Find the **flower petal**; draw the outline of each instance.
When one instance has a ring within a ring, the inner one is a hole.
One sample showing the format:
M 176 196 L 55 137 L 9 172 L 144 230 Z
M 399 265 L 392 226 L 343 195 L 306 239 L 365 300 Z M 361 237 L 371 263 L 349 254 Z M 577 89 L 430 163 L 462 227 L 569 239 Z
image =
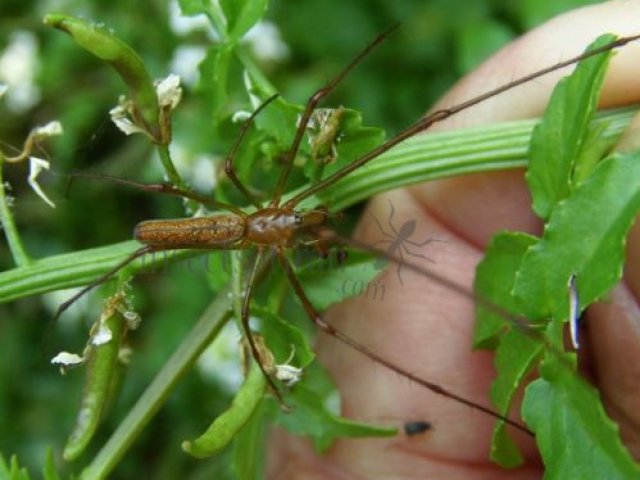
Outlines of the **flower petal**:
M 177 106 L 181 99 L 182 93 L 182 89 L 180 86 L 180 77 L 175 74 L 169 74 L 166 78 L 156 82 L 156 90 L 160 107 L 169 107 L 173 110 Z
M 64 366 L 71 366 L 80 364 L 84 362 L 85 358 L 73 353 L 65 352 L 67 351 L 63 351 L 58 353 L 55 357 L 51 359 L 50 364 L 58 364 Z
M 51 121 L 45 125 L 37 127 L 32 130 L 31 135 L 36 139 L 42 139 L 54 136 L 58 136 L 63 134 L 63 129 L 62 124 L 58 121 Z
M 55 208 L 55 204 L 48 198 L 41 188 L 37 182 L 37 177 L 43 169 L 49 170 L 50 166 L 49 162 L 45 160 L 32 156 L 29 157 L 30 165 L 30 170 L 28 178 L 28 182 L 31 187 L 38 196 L 46 203 L 53 208 Z

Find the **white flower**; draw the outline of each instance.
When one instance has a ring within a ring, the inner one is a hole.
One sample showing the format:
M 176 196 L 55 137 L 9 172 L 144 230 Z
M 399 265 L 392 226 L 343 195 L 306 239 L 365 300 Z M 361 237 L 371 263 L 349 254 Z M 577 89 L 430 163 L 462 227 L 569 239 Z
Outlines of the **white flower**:
M 235 112 L 232 116 L 231 121 L 234 123 L 239 123 L 243 122 L 247 120 L 251 117 L 252 113 L 247 111 L 241 110 Z
M 179 75 L 185 85 L 191 86 L 195 85 L 200 77 L 199 70 L 199 66 L 206 56 L 207 51 L 204 47 L 197 45 L 181 45 L 174 50 L 172 59 L 170 63 L 170 70 Z
M 299 382 L 301 378 L 303 373 L 303 369 L 295 367 L 291 365 L 285 364 L 280 365 L 275 365 L 275 377 L 282 382 L 288 387 L 292 386 Z
M 118 361 L 123 364 L 125 365 L 129 365 L 133 354 L 133 350 L 129 347 L 127 346 L 123 346 L 119 349 L 118 354 Z
M 19 113 L 27 110 L 34 106 L 40 99 L 40 91 L 34 81 L 38 66 L 38 40 L 34 33 L 20 29 L 12 34 L 4 51 L 0 53 L 0 81 L 11 87 L 6 96 L 6 105 L 12 110 Z
M 139 326 L 141 322 L 141 316 L 136 312 L 132 310 L 127 310 L 122 312 L 121 312 L 127 324 L 127 328 L 131 330 L 136 330 Z
M 180 7 L 177 1 L 170 1 L 169 8 L 169 24 L 172 31 L 179 35 L 183 36 L 188 35 L 194 32 L 206 32 L 209 39 L 212 40 L 219 40 L 218 36 L 212 27 L 210 22 L 205 14 L 192 15 L 186 16 L 182 14 Z
M 103 319 L 101 319 L 99 327 L 97 332 L 92 336 L 91 340 L 91 344 L 95 346 L 99 346 L 108 343 L 112 340 L 113 336 L 111 330 Z
M 256 56 L 262 60 L 271 61 L 281 61 L 286 59 L 289 55 L 289 48 L 283 41 L 281 37 L 280 32 L 276 25 L 271 22 L 265 21 L 261 21 L 250 29 L 242 40 L 248 43 Z
M 120 96 L 118 105 L 112 108 L 109 112 L 112 121 L 121 131 L 127 135 L 138 133 L 142 133 L 149 136 L 152 136 L 145 126 L 136 123 L 133 114 L 134 106 L 131 100 L 126 99 L 124 96 Z M 158 98 L 158 103 L 163 112 L 174 109 L 180 101 L 182 94 L 182 89 L 180 86 L 180 76 L 171 74 L 164 79 L 155 82 L 156 93 Z
M 38 196 L 46 203 L 53 208 L 55 208 L 55 204 L 48 198 L 41 188 L 37 182 L 37 177 L 43 169 L 49 170 L 50 166 L 49 162 L 45 160 L 35 157 L 31 156 L 29 157 L 30 165 L 30 170 L 28 178 L 28 182 L 31 187 Z
M 2 98 L 6 92 L 8 88 L 9 87 L 5 84 L 1 84 L 0 82 L 0 98 Z
M 295 356 L 295 348 L 296 347 L 292 346 L 292 350 L 290 355 L 288 359 L 282 364 L 276 364 L 273 368 L 274 374 L 276 378 L 284 383 L 287 387 L 291 387 L 300 381 L 303 373 L 303 369 L 289 365 Z
M 31 134 L 34 140 L 38 140 L 47 138 L 55 136 L 59 136 L 63 134 L 63 129 L 62 124 L 58 121 L 51 121 L 45 125 L 37 127 L 32 130 Z
M 129 103 L 124 96 L 121 96 L 118 105 L 110 110 L 109 113 L 112 121 L 116 126 L 120 130 L 127 135 L 130 135 L 136 133 L 147 133 L 145 129 L 138 126 L 132 122 L 129 116 Z
M 160 107 L 169 107 L 173 111 L 180 101 L 182 94 L 182 89 L 180 86 L 180 78 L 178 75 L 171 73 L 164 79 L 155 82 L 156 91 Z
M 85 361 L 85 358 L 73 353 L 65 352 L 67 351 L 62 351 L 55 356 L 50 362 L 52 364 L 58 364 L 64 367 L 73 366 L 81 364 Z

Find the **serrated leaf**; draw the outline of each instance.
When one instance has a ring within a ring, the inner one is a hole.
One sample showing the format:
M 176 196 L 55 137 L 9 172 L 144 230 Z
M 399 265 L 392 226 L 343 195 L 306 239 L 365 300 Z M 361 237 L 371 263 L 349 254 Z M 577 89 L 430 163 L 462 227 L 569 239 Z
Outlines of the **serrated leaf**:
M 559 204 L 554 211 L 538 244 L 529 249 L 525 255 L 514 286 L 514 295 L 518 298 L 519 306 L 527 318 L 566 318 L 568 311 L 568 281 L 571 275 L 576 275 L 581 309 L 604 295 L 620 278 L 623 266 L 626 235 L 640 208 L 640 153 L 616 155 L 601 162 L 590 177 L 573 192 L 572 196 Z
M 590 132 L 588 126 L 597 107 L 600 91 L 610 56 L 609 53 L 594 56 L 581 62 L 572 75 L 561 80 L 555 88 L 542 121 L 536 126 L 532 135 L 529 157 L 529 165 L 526 178 L 533 197 L 533 208 L 539 217 L 547 219 L 558 202 L 569 196 L 572 188 L 572 177 L 576 162 Z M 591 50 L 611 42 L 615 37 L 611 35 L 602 35 L 587 50 Z
M 381 267 L 377 261 L 377 257 L 363 252 L 355 251 L 350 251 L 346 260 L 340 264 L 330 259 L 320 259 L 310 263 L 298 271 L 299 280 L 312 303 L 316 309 L 323 310 L 333 304 L 361 293 L 362 289 L 352 288 L 356 285 L 366 285 L 377 275 L 381 272 Z
M 496 352 L 494 363 L 497 371 L 497 375 L 491 386 L 491 398 L 493 404 L 501 414 L 508 415 L 515 395 L 529 374 L 535 367 L 544 349 L 544 345 L 516 329 L 512 329 L 502 338 Z M 505 422 L 500 420 L 494 428 L 492 440 L 491 458 L 504 467 L 511 468 L 522 464 L 522 457 L 517 447 L 508 434 Z
M 255 128 L 265 133 L 276 140 L 279 146 L 285 149 L 289 148 L 293 140 L 296 126 L 303 107 L 288 102 L 279 96 L 269 104 L 255 119 Z M 252 98 L 252 104 L 255 109 L 274 94 L 273 86 L 259 75 L 254 75 L 253 70 L 247 70 L 247 74 L 245 78 L 246 87 L 249 94 Z
M 315 361 L 306 372 L 303 381 L 297 384 L 287 397 L 288 401 L 292 403 L 293 411 L 288 413 L 277 412 L 275 422 L 296 435 L 310 436 L 316 449 L 320 451 L 326 450 L 337 438 L 344 437 L 356 438 L 371 437 L 386 437 L 395 435 L 398 431 L 394 428 L 376 426 L 354 421 L 340 416 L 330 411 L 327 406 L 328 399 L 334 394 L 334 388 L 326 373 Z
M 610 480 L 640 478 L 640 469 L 620 441 L 617 425 L 608 418 L 601 405 L 597 391 L 577 376 L 557 359 L 551 358 L 541 366 L 542 378 L 535 381 L 527 389 L 523 406 L 523 415 L 527 424 L 534 428 L 537 440 L 546 468 L 545 479 L 594 478 Z
M 515 274 L 527 249 L 537 242 L 537 238 L 527 234 L 516 232 L 506 232 L 495 235 L 492 239 L 481 262 L 477 265 L 474 283 L 474 291 L 477 297 L 500 306 L 510 313 L 518 314 L 516 301 L 511 293 L 515 279 Z M 476 321 L 474 331 L 474 348 L 491 349 L 496 348 L 496 337 L 510 327 L 507 320 L 497 312 L 487 308 L 480 301 L 476 306 Z

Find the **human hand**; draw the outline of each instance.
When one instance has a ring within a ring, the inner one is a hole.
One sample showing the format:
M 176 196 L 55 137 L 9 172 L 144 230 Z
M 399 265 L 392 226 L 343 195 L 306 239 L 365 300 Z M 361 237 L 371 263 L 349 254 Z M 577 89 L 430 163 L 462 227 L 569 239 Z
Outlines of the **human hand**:
M 362 478 L 483 478 L 500 479 L 541 478 L 543 469 L 532 441 L 522 435 L 519 440 L 528 463 L 519 469 L 504 471 L 488 460 L 491 431 L 496 420 L 413 384 L 328 337 L 320 335 L 317 352 L 338 383 L 342 396 L 343 414 L 356 419 L 401 426 L 407 420 L 425 420 L 433 424 L 433 430 L 421 436 L 384 439 L 341 440 L 323 457 L 316 456 L 308 443 L 281 432 L 274 433 L 271 443 L 269 478 L 287 479 Z M 387 359 L 466 398 L 487 406 L 489 386 L 494 374 L 491 356 L 485 352 L 472 352 L 473 306 L 468 300 L 409 271 L 403 271 L 401 285 L 393 267 L 383 280 L 387 289 L 383 301 L 358 296 L 330 310 L 326 315 L 328 321 Z M 390 201 L 395 209 L 394 225 L 416 219 L 417 230 L 412 239 L 436 238 L 446 241 L 428 244 L 418 251 L 435 261 L 436 271 L 471 289 L 475 267 L 493 233 L 504 229 L 540 233 L 541 225 L 530 209 L 530 199 L 521 171 L 507 171 L 439 181 L 405 190 L 391 192 L 371 200 L 355 236 L 369 245 L 383 238 L 372 217 L 386 225 Z M 613 293 L 609 302 L 592 307 L 587 314 L 588 329 L 585 352 L 589 354 L 595 378 L 611 416 L 620 422 L 623 438 L 638 458 L 640 450 L 637 426 L 640 422 L 640 371 L 640 311 L 637 305 L 640 287 L 640 226 L 633 229 L 628 242 L 628 263 L 624 281 Z M 574 11 L 553 20 L 511 44 L 454 87 L 433 109 L 455 105 L 507 82 L 577 54 L 599 34 L 609 32 L 625 36 L 639 33 L 640 0 L 621 2 L 610 2 Z M 434 131 L 539 116 L 545 107 L 552 88 L 565 71 L 552 74 L 500 95 L 434 126 Z M 637 42 L 619 51 L 613 59 L 601 98 L 601 107 L 612 107 L 640 100 L 640 83 L 635 81 L 640 52 Z M 626 147 L 633 138 L 625 137 L 620 147 Z

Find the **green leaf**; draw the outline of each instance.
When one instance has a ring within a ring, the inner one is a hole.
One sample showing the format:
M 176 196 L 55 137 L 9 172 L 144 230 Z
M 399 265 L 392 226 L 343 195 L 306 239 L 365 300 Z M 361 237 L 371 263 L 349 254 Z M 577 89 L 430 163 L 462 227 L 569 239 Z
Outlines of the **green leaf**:
M 47 14 L 44 19 L 44 23 L 69 33 L 77 44 L 99 58 L 105 61 L 115 68 L 130 89 L 136 107 L 142 116 L 149 131 L 153 134 L 154 138 L 160 138 L 159 113 L 159 107 L 155 88 L 142 60 L 132 48 L 115 36 L 104 26 L 77 18 L 61 14 Z
M 24 467 L 20 468 L 17 457 L 14 455 L 11 457 L 9 466 L 1 453 L 0 452 L 0 480 L 31 480 L 28 472 Z
M 588 127 L 597 107 L 600 91 L 610 56 L 610 52 L 591 57 L 581 62 L 572 75 L 561 80 L 555 88 L 541 123 L 537 125 L 532 136 L 529 158 L 530 164 L 526 176 L 533 198 L 533 208 L 539 217 L 547 220 L 555 205 L 570 194 L 573 184 L 572 175 L 582 149 L 589 141 L 587 137 L 591 131 Z M 592 50 L 613 41 L 615 37 L 611 35 L 602 35 L 587 50 Z
M 53 455 L 53 452 L 51 448 L 47 448 L 46 458 L 45 462 L 45 466 L 43 468 L 43 476 L 44 480 L 61 480 L 57 472 Z
M 290 358 L 289 363 L 298 368 L 306 368 L 313 360 L 315 355 L 302 331 L 276 314 L 267 310 L 258 308 L 253 308 L 252 313 L 262 319 L 262 327 L 261 331 L 264 337 L 266 344 L 274 355 L 276 363 L 283 363 Z
M 193 16 L 201 14 L 208 14 L 211 2 L 208 0 L 177 0 L 180 7 L 182 14 L 186 16 Z
M 600 298 L 620 279 L 623 266 L 626 235 L 632 224 L 640 207 L 640 152 L 623 155 L 615 155 L 601 162 L 590 177 L 573 192 L 572 196 L 559 204 L 552 214 L 539 243 L 528 250 L 516 278 L 514 293 L 518 299 L 520 308 L 528 318 L 565 318 L 568 313 L 568 281 L 571 275 L 576 275 L 581 309 Z
M 340 264 L 330 257 L 326 260 L 322 259 L 312 262 L 298 271 L 299 279 L 304 289 L 315 308 L 322 310 L 349 297 L 356 296 L 362 293 L 362 289 L 357 287 L 366 285 L 382 271 L 376 257 L 367 253 L 356 251 L 350 251 L 345 262 Z
M 492 402 L 501 414 L 508 415 L 515 395 L 518 391 L 530 372 L 535 368 L 544 350 L 544 345 L 517 329 L 512 329 L 501 338 L 500 344 L 496 350 L 495 366 L 498 373 L 491 386 L 491 396 Z M 508 434 L 505 421 L 499 420 L 494 429 L 492 440 L 491 458 L 504 467 L 511 468 L 518 466 L 523 462 L 518 448 Z
M 494 236 L 491 241 L 482 260 L 477 266 L 474 284 L 474 291 L 477 297 L 494 305 L 500 305 L 503 310 L 515 315 L 519 314 L 517 304 L 512 292 L 515 279 L 515 274 L 527 249 L 537 242 L 537 238 L 527 234 L 516 232 L 505 232 Z M 498 336 L 509 329 L 510 325 L 501 313 L 489 308 L 482 302 L 476 302 L 476 322 L 474 330 L 474 348 L 489 349 L 495 349 Z
M 334 394 L 334 388 L 328 376 L 321 368 L 316 361 L 305 371 L 304 379 L 294 387 L 287 397 L 288 402 L 292 403 L 293 411 L 288 413 L 277 410 L 275 422 L 296 435 L 310 436 L 317 450 L 322 451 L 330 447 L 334 440 L 341 437 L 361 438 L 366 437 L 386 437 L 396 435 L 398 431 L 394 428 L 376 426 L 350 420 L 342 417 L 330 411 L 327 405 Z
M 288 102 L 279 96 L 269 104 L 255 119 L 255 128 L 260 131 L 264 132 L 271 137 L 275 139 L 279 146 L 284 150 L 288 150 L 293 141 L 296 125 L 299 117 L 302 112 L 302 107 L 298 105 Z M 275 93 L 272 85 L 252 70 L 247 70 L 247 74 L 245 77 L 246 89 L 251 98 L 253 109 L 257 108 Z
M 268 0 L 220 0 L 220 4 L 223 10 L 227 20 L 227 30 L 231 41 L 236 42 L 252 27 L 263 17 L 266 12 L 268 4 Z
M 620 440 L 617 425 L 608 418 L 601 405 L 597 391 L 578 377 L 560 361 L 552 357 L 540 367 L 543 378 L 532 383 L 527 389 L 523 406 L 523 415 L 527 424 L 534 428 L 538 444 L 546 467 L 545 478 L 552 479 L 579 479 L 594 478 L 610 480 L 640 478 L 640 470 Z
M 232 50 L 227 44 L 221 43 L 209 47 L 205 58 L 199 65 L 200 78 L 198 83 L 197 90 L 205 95 L 210 104 L 210 108 L 214 113 L 214 119 L 219 120 L 224 113 L 224 109 L 227 104 L 228 90 L 227 86 L 230 63 L 232 56 Z
M 344 113 L 341 120 L 341 124 L 340 134 L 336 145 L 337 153 L 336 161 L 328 166 L 325 170 L 325 176 L 329 175 L 355 160 L 367 152 L 371 151 L 385 140 L 385 132 L 383 129 L 376 127 L 363 126 L 363 118 L 360 112 L 350 109 L 344 109 Z

